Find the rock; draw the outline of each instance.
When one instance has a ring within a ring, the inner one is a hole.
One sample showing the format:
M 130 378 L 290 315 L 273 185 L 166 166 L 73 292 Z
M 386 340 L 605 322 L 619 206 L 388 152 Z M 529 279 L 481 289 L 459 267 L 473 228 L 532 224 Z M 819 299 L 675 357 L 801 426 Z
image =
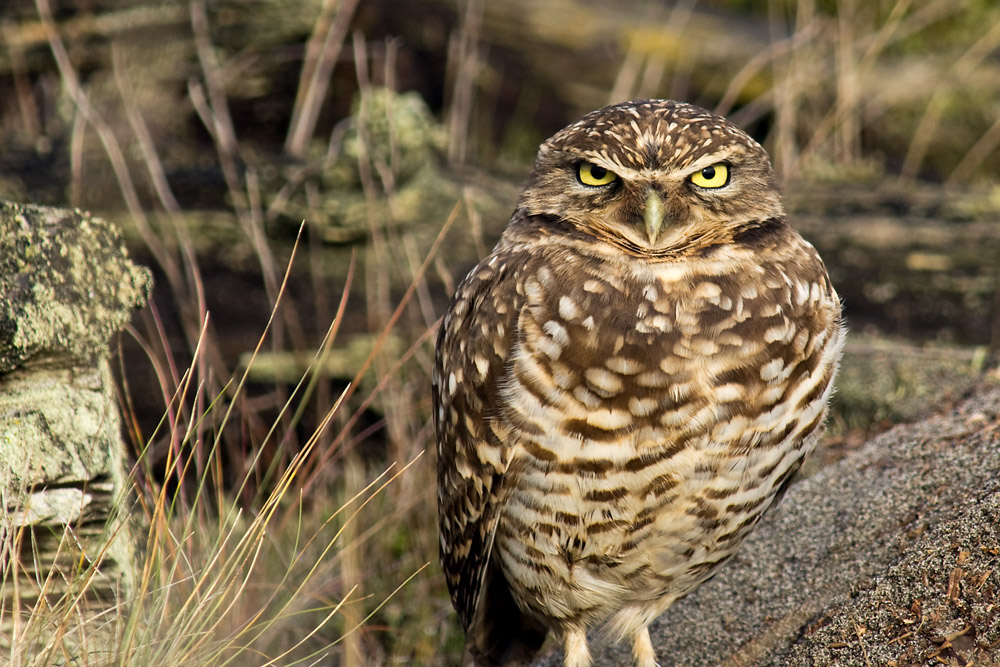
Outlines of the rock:
M 35 608 L 44 595 L 49 617 L 60 623 L 59 647 L 72 654 L 81 640 L 69 628 L 92 613 L 97 619 L 126 600 L 134 586 L 140 532 L 126 507 L 128 486 L 115 392 L 108 361 L 107 339 L 127 322 L 132 310 L 146 302 L 151 284 L 149 272 L 129 262 L 121 238 L 109 223 L 81 212 L 0 202 L 0 495 L 4 504 L 0 533 L 0 648 L 16 647 L 19 655 L 35 644 L 54 641 L 43 627 L 53 620 Z M 77 611 L 61 618 L 60 600 L 71 601 Z M 97 625 L 113 627 L 110 615 Z
M 924 665 L 940 659 L 945 664 L 995 664 L 1000 655 L 1000 387 L 988 382 L 950 412 L 891 429 L 842 460 L 793 485 L 781 503 L 769 513 L 730 563 L 712 580 L 668 610 L 650 629 L 661 665 L 707 666 Z M 595 637 L 594 665 L 632 664 L 628 644 L 609 645 Z M 538 665 L 561 665 L 558 652 L 539 661 Z
M 132 309 L 145 303 L 151 286 L 150 272 L 131 264 L 119 233 L 105 221 L 77 211 L 0 202 L 0 311 L 0 373 L 10 372 L 29 361 L 63 356 L 87 361 L 106 356 L 107 339 L 128 321 Z

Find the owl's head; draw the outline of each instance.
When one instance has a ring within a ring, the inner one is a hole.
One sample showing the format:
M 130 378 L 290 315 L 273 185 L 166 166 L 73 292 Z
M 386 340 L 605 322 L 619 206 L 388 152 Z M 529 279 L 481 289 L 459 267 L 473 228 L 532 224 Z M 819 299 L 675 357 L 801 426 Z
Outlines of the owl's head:
M 616 104 L 590 113 L 557 133 L 541 146 L 532 175 L 518 205 L 530 215 L 547 215 L 568 223 L 578 230 L 614 244 L 636 255 L 669 255 L 725 241 L 741 230 L 784 215 L 768 156 L 759 144 L 724 118 L 696 106 L 667 100 L 640 100 Z

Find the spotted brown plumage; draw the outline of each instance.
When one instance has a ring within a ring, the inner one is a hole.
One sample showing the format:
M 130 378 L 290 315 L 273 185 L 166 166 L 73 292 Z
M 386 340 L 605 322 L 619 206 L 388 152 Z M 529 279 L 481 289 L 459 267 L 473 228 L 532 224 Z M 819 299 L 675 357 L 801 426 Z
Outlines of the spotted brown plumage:
M 637 665 L 656 664 L 646 626 L 669 606 L 703 582 L 731 555 L 794 475 L 822 428 L 843 341 L 839 302 L 817 252 L 787 224 L 765 151 L 727 120 L 691 105 L 654 100 L 622 103 L 591 113 L 546 141 L 499 245 L 460 284 L 439 333 L 434 382 L 441 557 L 452 598 L 466 631 L 469 650 L 478 665 L 514 664 L 528 660 L 550 629 L 562 638 L 566 666 L 589 665 L 586 629 L 602 625 L 615 638 L 631 637 Z

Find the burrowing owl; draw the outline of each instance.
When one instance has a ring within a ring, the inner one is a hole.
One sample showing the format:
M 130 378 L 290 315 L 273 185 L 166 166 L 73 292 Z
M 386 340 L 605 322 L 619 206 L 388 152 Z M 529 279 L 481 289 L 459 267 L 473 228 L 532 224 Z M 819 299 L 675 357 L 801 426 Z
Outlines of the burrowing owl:
M 787 225 L 768 157 L 759 144 L 720 116 L 688 104 L 653 100 L 625 102 L 592 112 L 545 141 L 507 229 L 495 249 L 461 283 L 447 313 L 438 338 L 434 384 L 441 556 L 451 596 L 466 630 L 469 650 L 479 664 L 509 664 L 527 660 L 551 629 L 562 638 L 567 666 L 589 665 L 586 629 L 602 624 L 615 639 L 631 637 L 636 662 L 644 667 L 656 664 L 647 625 L 667 607 L 705 581 L 730 557 L 792 477 L 820 434 L 844 338 L 839 302 L 816 250 Z

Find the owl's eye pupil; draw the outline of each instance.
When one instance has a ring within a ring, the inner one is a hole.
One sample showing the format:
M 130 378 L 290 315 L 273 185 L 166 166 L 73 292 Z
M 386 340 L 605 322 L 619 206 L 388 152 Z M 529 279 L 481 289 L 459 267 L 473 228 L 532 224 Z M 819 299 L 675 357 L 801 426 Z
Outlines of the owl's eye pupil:
M 618 179 L 617 175 L 609 170 L 587 161 L 579 162 L 576 169 L 577 180 L 582 184 L 589 187 L 598 187 L 607 186 L 613 183 Z
M 701 169 L 701 174 L 705 179 L 710 180 L 714 178 L 716 174 L 716 167 L 712 166 Z

